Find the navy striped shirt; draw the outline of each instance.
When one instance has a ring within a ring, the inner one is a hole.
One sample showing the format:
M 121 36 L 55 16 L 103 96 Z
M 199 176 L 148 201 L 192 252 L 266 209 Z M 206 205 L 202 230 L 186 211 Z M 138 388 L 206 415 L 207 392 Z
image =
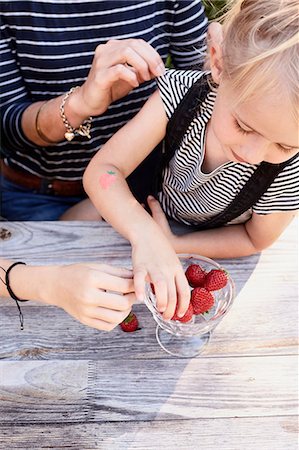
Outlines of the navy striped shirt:
M 217 91 L 212 89 L 201 106 L 200 113 L 192 121 L 182 140 L 181 144 L 165 171 L 162 186 L 162 190 L 159 194 L 159 198 L 162 208 L 168 216 L 180 222 L 190 225 L 195 225 L 215 216 L 224 210 L 233 200 L 257 168 L 257 165 L 246 163 L 226 162 L 209 173 L 203 172 L 201 167 L 204 159 L 204 152 L 206 128 L 212 114 Z M 266 191 L 251 209 L 232 221 L 232 223 L 242 223 L 249 219 L 253 211 L 260 215 L 299 209 L 299 154 L 282 170 Z M 205 72 L 176 70 L 166 70 L 165 74 L 157 79 L 160 93 L 168 119 L 172 116 L 176 108 L 190 88 Z
M 63 141 L 54 146 L 41 147 L 29 141 L 22 131 L 21 122 L 22 113 L 31 103 L 56 97 L 66 92 L 73 86 L 80 85 L 86 80 L 97 45 L 105 43 L 110 39 L 141 38 L 151 44 L 159 53 L 164 61 L 170 53 L 174 64 L 177 68 L 186 68 L 202 62 L 205 45 L 205 36 L 207 21 L 201 1 L 197 0 L 184 1 L 170 0 L 129 1 L 97 0 L 32 0 L 26 1 L 10 0 L 1 2 L 1 110 L 2 144 L 8 162 L 12 167 L 45 177 L 52 177 L 67 180 L 76 180 L 80 179 L 89 161 L 96 151 L 123 125 L 136 114 L 156 87 L 155 81 L 148 82 L 133 90 L 127 97 L 116 102 L 110 106 L 106 113 L 93 119 L 90 140 L 79 137 L 70 142 Z

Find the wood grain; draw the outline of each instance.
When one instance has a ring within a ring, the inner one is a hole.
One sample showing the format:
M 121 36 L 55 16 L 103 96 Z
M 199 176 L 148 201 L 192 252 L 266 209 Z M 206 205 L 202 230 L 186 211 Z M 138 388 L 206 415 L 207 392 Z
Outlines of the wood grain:
M 7 450 L 58 449 L 69 448 L 76 450 L 143 450 L 156 449 L 171 450 L 175 449 L 186 450 L 251 450 L 255 449 L 278 450 L 298 450 L 297 440 L 298 424 L 296 417 L 286 416 L 280 417 L 270 417 L 203 419 L 195 419 L 168 421 L 136 422 L 117 422 L 73 424 L 29 425 L 17 426 L 13 425 L 0 427 L 0 450 Z
M 237 296 L 231 310 L 216 329 L 212 340 L 202 356 L 189 360 L 174 358 L 163 352 L 156 342 L 154 321 L 144 305 L 134 305 L 142 328 L 134 334 L 125 334 L 118 328 L 109 334 L 85 327 L 61 310 L 32 301 L 22 305 L 25 318 L 25 330 L 20 332 L 16 307 L 11 299 L 0 300 L 0 449 L 23 449 L 70 448 L 80 450 L 98 449 L 111 450 L 203 449 L 208 450 L 298 450 L 298 356 L 298 222 L 294 221 L 274 245 L 259 255 L 231 260 L 219 260 L 235 280 Z M 36 222 L 16 223 L 2 222 L 1 227 L 11 232 L 11 238 L 0 241 L 1 256 L 34 264 L 59 264 L 83 261 L 95 261 L 130 267 L 130 248 L 127 242 L 105 223 L 73 222 Z
M 236 417 L 295 415 L 298 407 L 297 394 L 297 357 L 281 357 L 206 358 L 187 360 L 130 360 L 121 364 L 117 359 L 93 361 L 2 361 L 0 367 L 0 423 L 53 423 L 94 421 L 99 422 L 129 421 L 144 420 L 144 421 Z
M 133 334 L 126 334 L 118 327 L 109 333 L 86 327 L 73 319 L 63 311 L 53 307 L 28 306 L 22 308 L 25 319 L 25 329 L 21 332 L 16 306 L 1 307 L 0 359 L 4 360 L 51 359 L 124 359 L 134 359 L 173 358 L 162 351 L 156 341 L 155 332 L 156 325 L 150 313 L 144 305 L 135 305 L 134 310 L 138 317 L 141 329 Z M 234 306 L 216 329 L 204 355 L 211 357 L 225 356 L 264 355 L 276 355 L 297 354 L 297 322 L 293 320 L 296 313 L 296 305 L 293 299 L 285 299 L 282 303 L 275 297 L 267 302 L 263 301 L 260 307 L 257 300 L 250 303 L 237 300 Z

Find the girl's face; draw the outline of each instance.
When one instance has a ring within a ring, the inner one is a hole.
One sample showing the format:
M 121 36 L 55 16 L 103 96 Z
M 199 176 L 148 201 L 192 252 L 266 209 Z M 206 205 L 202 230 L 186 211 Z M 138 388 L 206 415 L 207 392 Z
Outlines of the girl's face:
M 299 151 L 299 128 L 292 113 L 290 104 L 287 99 L 274 94 L 261 96 L 234 107 L 234 95 L 225 81 L 220 83 L 211 120 L 211 127 L 215 138 L 215 142 L 218 147 L 218 152 L 223 152 L 225 157 L 230 161 L 254 164 L 258 164 L 264 161 L 272 163 L 280 163 L 289 159 Z

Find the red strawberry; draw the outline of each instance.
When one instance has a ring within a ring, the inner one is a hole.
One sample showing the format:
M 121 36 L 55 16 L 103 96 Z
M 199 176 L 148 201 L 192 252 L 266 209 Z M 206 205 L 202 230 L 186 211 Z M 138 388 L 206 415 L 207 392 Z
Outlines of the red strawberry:
M 126 317 L 122 323 L 120 323 L 120 327 L 121 327 L 123 331 L 128 332 L 133 332 L 137 330 L 139 325 L 138 320 L 136 316 L 133 312 L 129 312 L 131 313 Z
M 191 294 L 191 303 L 193 307 L 194 313 L 195 315 L 201 314 L 208 311 L 214 304 L 214 298 L 212 294 L 204 288 L 200 287 L 196 287 L 198 288 L 194 288 Z
M 190 286 L 195 287 L 202 286 L 204 285 L 206 273 L 199 265 L 195 264 L 191 264 L 187 269 L 185 273 L 187 279 L 190 285 Z
M 191 320 L 194 313 L 192 304 L 190 302 L 188 308 L 183 317 L 178 317 L 177 314 L 177 307 L 175 313 L 171 320 L 173 320 L 183 322 L 188 322 Z
M 226 286 L 228 280 L 228 276 L 226 272 L 224 270 L 218 269 L 212 269 L 206 276 L 205 283 L 204 285 L 207 290 L 212 291 L 218 290 Z

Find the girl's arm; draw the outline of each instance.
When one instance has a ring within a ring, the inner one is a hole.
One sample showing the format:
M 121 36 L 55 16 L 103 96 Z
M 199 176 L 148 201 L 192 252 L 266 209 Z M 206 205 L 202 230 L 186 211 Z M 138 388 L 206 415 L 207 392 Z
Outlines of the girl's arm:
M 60 266 L 44 266 L 16 265 L 9 273 L 9 283 L 13 292 L 18 298 L 32 300 L 62 308 L 69 314 L 86 325 L 101 330 L 110 331 L 128 315 L 135 300 L 132 272 L 126 269 L 108 266 L 103 264 L 86 263 Z M 0 259 L 0 278 L 0 297 L 10 297 L 5 285 L 5 272 L 14 263 L 8 260 Z
M 190 291 L 182 268 L 173 248 L 152 218 L 137 201 L 133 196 L 129 189 L 125 179 L 145 158 L 165 136 L 167 120 L 163 105 L 157 91 L 147 102 L 139 113 L 126 125 L 115 134 L 101 149 L 90 162 L 83 177 L 83 181 L 86 192 L 101 215 L 106 220 L 120 233 L 129 240 L 132 246 L 132 255 L 134 274 L 134 283 L 137 298 L 144 298 L 145 279 L 154 283 L 158 307 L 166 319 L 170 319 L 174 312 L 178 300 L 179 312 L 182 316 L 188 306 L 190 298 Z
M 233 258 L 251 255 L 259 252 L 266 248 L 275 242 L 291 221 L 296 216 L 296 211 L 274 213 L 266 215 L 260 215 L 253 213 L 252 218 L 243 224 L 231 225 L 210 230 L 187 233 L 181 236 L 177 236 L 172 233 L 165 216 L 157 200 L 150 198 L 149 205 L 152 211 L 154 219 L 172 244 L 177 253 L 195 253 L 212 258 Z

